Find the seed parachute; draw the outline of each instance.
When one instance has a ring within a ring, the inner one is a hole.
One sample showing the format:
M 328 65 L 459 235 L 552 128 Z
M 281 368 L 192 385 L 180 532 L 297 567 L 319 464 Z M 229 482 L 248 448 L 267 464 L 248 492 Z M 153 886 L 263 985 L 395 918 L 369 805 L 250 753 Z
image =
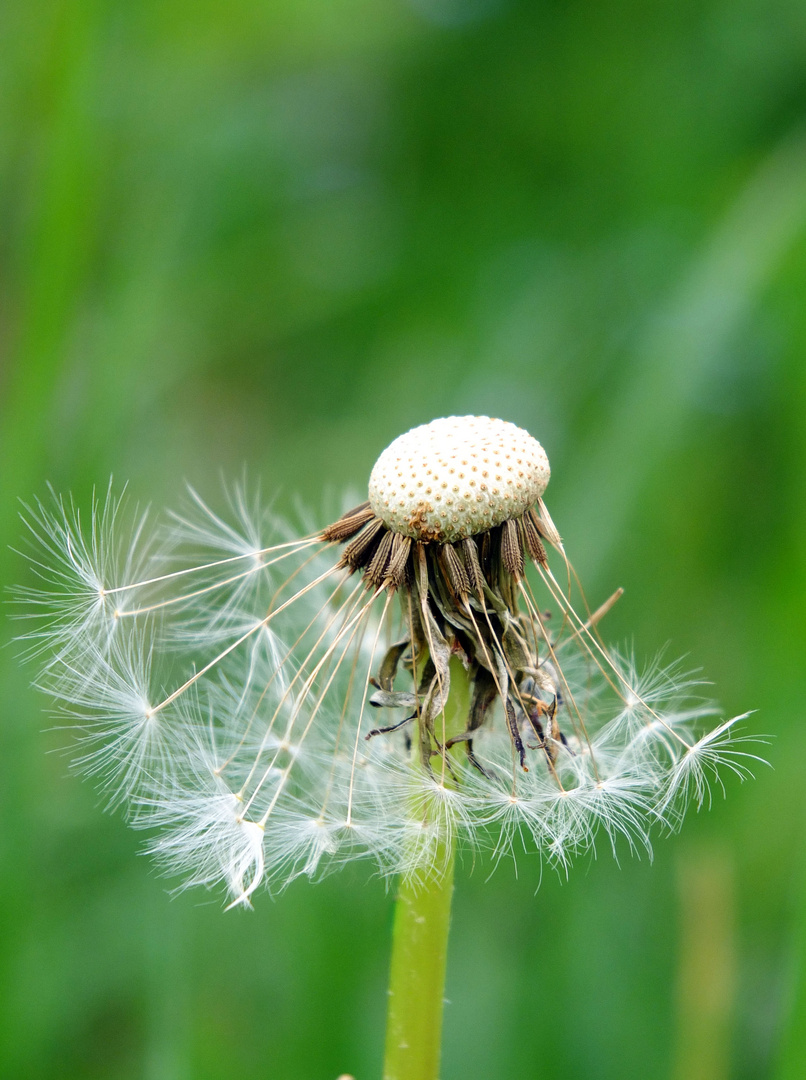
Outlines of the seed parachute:
M 37 585 L 18 594 L 34 626 L 22 640 L 40 669 L 38 685 L 56 701 L 61 723 L 72 728 L 75 765 L 96 777 L 111 803 L 125 805 L 134 826 L 150 829 L 149 850 L 188 884 L 225 885 L 232 905 L 248 905 L 259 884 L 278 890 L 299 875 L 316 876 L 350 859 L 371 857 L 383 874 L 432 874 L 454 841 L 500 856 L 535 850 L 562 867 L 599 836 L 648 850 L 652 825 L 677 826 L 688 801 L 701 805 L 723 768 L 745 777 L 752 757 L 733 732 L 737 718 L 708 727 L 715 710 L 699 696 L 699 683 L 676 664 L 637 669 L 634 659 L 604 646 L 597 626 L 621 590 L 589 612 L 543 497 L 551 473 L 539 442 L 511 423 L 486 417 L 449 417 L 416 428 L 392 442 L 372 469 L 367 501 L 301 539 L 239 488 L 223 517 L 192 491 L 186 508 L 154 527 L 110 490 L 93 504 L 87 521 L 69 499 L 34 505 L 25 515 Z

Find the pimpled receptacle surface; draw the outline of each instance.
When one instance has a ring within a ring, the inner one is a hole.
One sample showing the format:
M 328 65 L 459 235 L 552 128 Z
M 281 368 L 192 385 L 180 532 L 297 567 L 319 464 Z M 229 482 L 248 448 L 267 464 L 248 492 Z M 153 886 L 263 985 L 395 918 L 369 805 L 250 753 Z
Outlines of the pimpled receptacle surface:
M 550 476 L 549 463 L 541 444 L 524 430 L 507 421 L 482 416 L 444 417 L 413 429 L 394 440 L 378 459 L 369 478 L 369 500 L 373 511 L 392 530 L 422 541 L 456 542 L 523 514 L 543 494 Z

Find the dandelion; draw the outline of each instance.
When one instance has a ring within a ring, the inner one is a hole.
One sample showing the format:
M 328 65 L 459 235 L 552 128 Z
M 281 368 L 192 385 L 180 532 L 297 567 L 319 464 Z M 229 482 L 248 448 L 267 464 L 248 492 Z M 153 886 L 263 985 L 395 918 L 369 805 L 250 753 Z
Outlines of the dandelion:
M 452 416 L 412 429 L 382 452 L 370 475 L 368 499 L 325 528 L 300 538 L 238 489 L 224 518 L 192 491 L 187 508 L 151 530 L 139 515 L 127 526 L 121 501 L 110 492 L 93 506 L 87 531 L 74 504 L 37 505 L 26 516 L 41 586 L 22 595 L 37 623 L 27 638 L 31 652 L 44 661 L 39 681 L 77 731 L 77 766 L 99 777 L 113 803 L 125 803 L 135 826 L 151 830 L 149 848 L 166 868 L 194 884 L 227 889 L 230 906 L 249 906 L 259 886 L 278 891 L 300 875 L 314 878 L 350 859 L 369 858 L 383 875 L 402 875 L 387 1052 L 387 1075 L 429 1075 L 430 1064 L 406 1073 L 399 1061 L 437 1052 L 442 993 L 438 970 L 429 988 L 406 974 L 402 955 L 427 924 L 444 950 L 455 848 L 488 849 L 494 861 L 532 849 L 563 870 L 602 834 L 610 846 L 649 850 L 652 826 L 678 826 L 688 800 L 701 806 L 722 765 L 743 777 L 751 757 L 733 734 L 735 720 L 702 730 L 714 707 L 699 697 L 699 683 L 676 665 L 652 664 L 647 671 L 603 644 L 597 627 L 621 591 L 590 613 L 543 498 L 551 471 L 543 447 L 526 432 L 505 420 Z

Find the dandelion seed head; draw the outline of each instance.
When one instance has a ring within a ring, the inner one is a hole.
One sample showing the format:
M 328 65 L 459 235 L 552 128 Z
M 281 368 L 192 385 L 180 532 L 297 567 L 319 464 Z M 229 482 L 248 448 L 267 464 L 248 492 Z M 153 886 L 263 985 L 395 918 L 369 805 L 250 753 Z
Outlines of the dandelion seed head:
M 189 886 L 224 887 L 231 907 L 249 907 L 258 888 L 280 890 L 299 877 L 318 878 L 348 861 L 370 859 L 379 873 L 417 880 L 444 867 L 453 843 L 489 852 L 492 862 L 536 851 L 562 871 L 600 838 L 614 851 L 650 852 L 651 829 L 679 826 L 687 804 L 703 805 L 728 772 L 746 776 L 754 759 L 729 721 L 707 730 L 715 707 L 700 696 L 701 679 L 659 656 L 641 670 L 633 655 L 605 648 L 596 630 L 620 589 L 591 614 L 580 588 L 572 592 L 570 564 L 542 497 L 550 475 L 541 444 L 515 425 L 486 417 L 449 417 L 407 432 L 382 453 L 371 473 L 368 499 L 319 532 L 299 537 L 240 486 L 221 513 L 191 490 L 187 507 L 150 532 L 137 514 L 130 525 L 121 499 L 108 492 L 84 522 L 68 500 L 28 513 L 39 585 L 21 597 L 41 617 L 26 644 L 42 660 L 38 685 L 54 699 L 64 724 L 73 729 L 76 765 L 98 779 L 111 803 L 126 805 L 134 825 L 149 830 L 148 851 Z

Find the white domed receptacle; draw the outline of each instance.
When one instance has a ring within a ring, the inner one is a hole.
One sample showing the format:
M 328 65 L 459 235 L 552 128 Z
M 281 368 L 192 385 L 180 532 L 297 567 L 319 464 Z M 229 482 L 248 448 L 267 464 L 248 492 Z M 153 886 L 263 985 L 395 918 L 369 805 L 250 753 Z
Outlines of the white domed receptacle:
M 480 415 L 441 418 L 415 428 L 394 440 L 377 460 L 369 480 L 369 500 L 373 512 L 392 530 L 420 541 L 456 542 L 518 517 L 535 504 L 545 490 L 550 477 L 549 461 L 540 443 L 526 431 L 509 422 Z

